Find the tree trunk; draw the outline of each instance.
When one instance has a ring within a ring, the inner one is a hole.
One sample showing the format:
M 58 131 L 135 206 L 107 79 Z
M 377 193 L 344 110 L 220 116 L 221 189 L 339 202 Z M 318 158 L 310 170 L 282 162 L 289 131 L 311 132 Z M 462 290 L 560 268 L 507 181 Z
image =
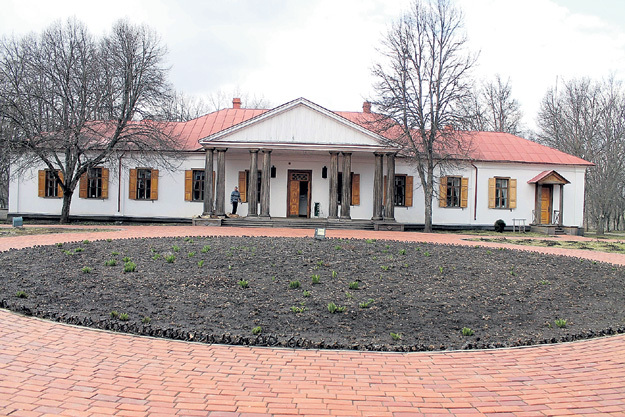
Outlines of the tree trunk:
M 69 217 L 71 201 L 73 195 L 73 191 L 64 191 L 63 196 L 63 202 L 60 220 L 60 224 L 68 224 L 69 222 Z
M 432 212 L 433 190 L 434 190 L 433 183 L 433 167 L 428 167 L 427 177 L 427 181 L 424 188 L 425 193 L 424 197 L 425 203 L 425 216 L 424 233 L 432 233 Z
M 605 220 L 603 215 L 600 215 L 596 220 L 596 234 L 599 235 L 603 235 L 605 232 L 605 228 L 604 226 Z

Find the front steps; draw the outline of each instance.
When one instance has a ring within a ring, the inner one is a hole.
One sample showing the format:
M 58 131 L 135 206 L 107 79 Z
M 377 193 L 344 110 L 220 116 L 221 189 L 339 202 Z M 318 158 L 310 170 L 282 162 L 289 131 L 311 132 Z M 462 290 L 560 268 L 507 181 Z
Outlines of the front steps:
M 256 219 L 252 218 L 226 218 L 221 221 L 221 226 L 240 227 L 253 227 L 292 228 L 305 228 L 312 229 L 316 228 L 337 229 L 364 230 L 374 230 L 374 225 L 372 221 L 368 220 L 339 220 L 329 221 L 326 219 L 292 218 L 276 218 L 264 219 L 260 218 Z

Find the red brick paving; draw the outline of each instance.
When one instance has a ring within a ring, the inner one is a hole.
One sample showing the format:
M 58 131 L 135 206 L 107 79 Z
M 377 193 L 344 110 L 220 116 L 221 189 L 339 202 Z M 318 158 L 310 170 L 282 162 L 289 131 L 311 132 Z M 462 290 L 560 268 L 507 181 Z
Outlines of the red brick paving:
M 20 316 L 0 309 L 0 415 L 15 416 L 193 416 L 216 417 L 337 416 L 382 416 L 405 417 L 428 416 L 625 416 L 625 335 L 572 343 L 515 349 L 434 353 L 392 353 L 300 350 L 195 344 L 96 331 Z M 0 249 L 90 239 L 161 236 L 216 235 L 312 236 L 312 230 L 292 229 L 253 229 L 158 226 L 122 226 L 106 232 L 30 236 L 0 239 Z M 460 235 L 329 230 L 328 236 L 383 238 L 476 245 L 462 240 Z M 625 265 L 625 256 L 550 248 L 533 248 L 544 253 L 566 254 Z

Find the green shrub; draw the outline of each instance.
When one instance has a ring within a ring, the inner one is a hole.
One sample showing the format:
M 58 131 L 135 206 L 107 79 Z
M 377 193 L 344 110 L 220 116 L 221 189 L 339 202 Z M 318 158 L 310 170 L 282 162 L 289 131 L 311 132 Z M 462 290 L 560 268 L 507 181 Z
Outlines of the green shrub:
M 359 307 L 362 308 L 369 308 L 374 301 L 373 299 L 369 299 L 365 302 L 363 302 L 359 303 Z
M 255 335 L 260 335 L 262 333 L 262 329 L 261 326 L 257 326 L 252 329 L 252 334 Z
M 333 314 L 339 312 L 337 313 L 344 312 L 346 309 L 346 307 L 342 306 L 337 306 L 334 302 L 330 302 L 327 307 L 329 312 Z
M 74 251 L 75 253 L 79 253 L 84 251 L 84 249 L 80 247 L 76 248 Z
M 398 341 L 402 339 L 402 334 L 400 333 L 389 332 L 391 337 L 394 341 Z
M 131 260 L 131 258 L 126 256 L 127 257 L 123 257 L 122 260 L 122 261 L 126 263 L 126 262 L 130 262 Z
M 291 281 L 289 284 L 289 288 L 294 289 L 296 289 L 300 287 L 301 285 L 300 281 L 296 280 L 297 281 Z
M 311 278 L 312 278 L 312 284 L 319 284 L 320 282 L 320 276 L 317 274 L 313 274 Z
M 28 298 L 28 296 L 26 292 L 21 290 L 16 292 L 16 297 L 21 298 Z
M 304 290 L 303 292 L 303 296 L 306 297 L 310 297 L 311 294 L 310 291 Z
M 111 310 L 110 317 L 113 318 L 117 318 L 119 317 L 119 313 L 115 310 L 113 310 L 112 312 Z
M 112 256 L 116 256 L 119 255 L 119 252 L 115 251 L 114 250 L 111 254 Z
M 178 252 L 180 249 L 180 247 L 176 245 L 174 245 L 173 244 L 172 249 L 174 252 Z
M 201 260 L 197 262 L 198 266 L 198 267 L 202 267 L 203 266 L 205 261 L 203 260 Z
M 126 273 L 131 272 L 135 272 L 137 266 L 134 262 L 130 261 L 125 263 L 124 264 L 124 272 Z
M 462 335 L 465 336 L 472 336 L 474 333 L 475 332 L 471 329 L 466 327 L 463 327 L 462 330 Z
M 117 264 L 117 260 L 113 259 L 109 260 L 105 262 L 105 266 L 116 266 Z
M 144 324 L 150 324 L 151 320 L 151 318 L 147 316 L 143 317 L 143 318 L 141 322 Z
M 240 280 L 238 283 L 240 287 L 244 289 L 249 287 L 249 282 L 246 280 Z
M 565 319 L 556 319 L 555 322 L 556 326 L 560 328 L 565 328 L 567 325 L 567 320 Z
M 83 240 L 82 244 L 83 243 L 84 244 L 88 244 L 92 243 L 88 240 Z
M 331 274 L 332 278 L 336 278 L 338 277 L 338 273 L 337 272 L 333 270 Z
M 92 268 L 87 266 L 86 266 L 81 269 L 81 271 L 84 273 L 88 273 L 92 272 Z
M 290 309 L 290 311 L 297 314 L 298 313 L 303 313 L 305 311 L 305 307 L 291 306 Z
M 207 253 L 211 248 L 211 246 L 209 245 L 205 245 L 201 250 L 202 253 Z
M 188 257 L 194 257 L 196 254 L 197 253 L 193 251 L 188 253 Z
M 128 321 L 129 319 L 129 315 L 126 313 L 120 313 L 119 316 L 119 320 L 124 321 Z
M 167 263 L 172 263 L 174 262 L 176 258 L 175 255 L 171 254 L 172 255 L 167 255 L 166 254 L 165 259 Z
M 359 283 L 358 281 L 354 281 L 350 283 L 349 284 L 349 289 L 354 290 L 358 290 L 359 288 Z

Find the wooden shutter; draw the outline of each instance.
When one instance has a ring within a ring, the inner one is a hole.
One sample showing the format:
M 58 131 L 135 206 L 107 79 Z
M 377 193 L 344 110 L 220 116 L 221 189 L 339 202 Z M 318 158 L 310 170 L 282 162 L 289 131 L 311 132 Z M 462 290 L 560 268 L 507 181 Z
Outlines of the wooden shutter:
M 447 176 L 440 178 L 439 189 L 439 207 L 447 207 L 447 201 L 446 197 L 447 193 Z
M 137 170 L 135 169 L 130 169 L 129 174 L 129 199 L 134 200 L 136 200 L 137 194 Z
M 57 173 L 59 177 L 59 183 L 57 184 L 58 192 L 58 196 L 59 198 L 63 197 L 63 189 L 61 185 L 61 184 L 64 180 L 63 174 L 62 172 L 57 170 Z
M 101 198 L 104 199 L 108 199 L 108 194 L 109 174 L 109 169 L 107 168 L 102 168 L 102 181 Z
M 151 171 L 151 188 L 150 199 L 153 200 L 157 200 L 158 198 L 158 181 L 159 171 L 154 169 L 152 170 Z
M 509 208 L 512 209 L 516 208 L 517 204 L 517 180 L 515 179 L 510 179 L 509 182 Z
M 488 208 L 495 208 L 495 204 L 496 184 L 496 179 L 494 178 L 489 178 L 488 183 Z
M 193 181 L 193 171 L 191 170 L 185 170 L 184 192 L 184 197 L 185 201 L 192 201 Z
M 412 207 L 413 203 L 413 186 L 414 180 L 413 176 L 406 176 L 405 188 L 405 207 Z
M 352 174 L 352 186 L 351 190 L 352 198 L 351 205 L 360 205 L 360 174 Z
M 240 194 L 241 202 L 245 203 L 246 201 L 247 203 L 247 180 L 246 182 L 247 172 L 245 171 L 239 171 L 238 180 L 238 186 Z
M 87 172 L 86 172 L 81 175 L 79 182 L 79 198 L 87 198 L 88 187 L 88 183 Z
M 468 178 L 464 177 L 462 178 L 461 179 L 461 192 L 460 207 L 465 209 L 468 205 Z
M 41 197 L 45 197 L 45 189 L 46 171 L 44 170 L 39 170 L 38 173 L 38 196 Z

